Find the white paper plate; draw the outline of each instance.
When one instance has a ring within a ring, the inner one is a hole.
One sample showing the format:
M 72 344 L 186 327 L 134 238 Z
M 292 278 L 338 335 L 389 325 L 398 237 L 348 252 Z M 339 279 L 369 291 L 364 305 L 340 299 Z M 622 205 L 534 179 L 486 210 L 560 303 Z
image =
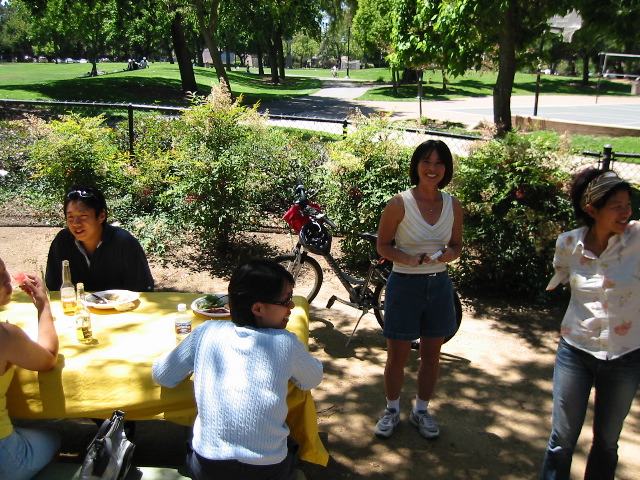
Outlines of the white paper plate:
M 201 315 L 212 318 L 230 317 L 230 312 L 226 306 L 228 303 L 228 296 L 225 294 L 212 294 L 212 296 L 216 297 L 225 304 L 225 307 L 219 307 L 221 312 L 210 312 L 206 311 L 199 307 L 200 303 L 205 301 L 205 296 L 200 297 L 193 301 L 191 305 L 191 310 Z
M 93 293 L 104 299 L 107 303 L 102 303 L 92 294 L 87 294 L 85 298 L 87 306 L 98 309 L 112 309 L 136 301 L 140 297 L 139 293 L 126 290 L 106 290 Z

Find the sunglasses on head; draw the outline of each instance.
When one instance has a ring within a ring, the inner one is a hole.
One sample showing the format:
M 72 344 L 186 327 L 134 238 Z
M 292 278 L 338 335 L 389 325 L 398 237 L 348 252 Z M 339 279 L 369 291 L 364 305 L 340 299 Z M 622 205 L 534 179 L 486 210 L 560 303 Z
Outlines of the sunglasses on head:
M 74 190 L 67 193 L 66 198 L 69 199 L 74 200 L 80 198 L 95 198 L 95 197 L 94 193 L 89 191 L 83 190 Z

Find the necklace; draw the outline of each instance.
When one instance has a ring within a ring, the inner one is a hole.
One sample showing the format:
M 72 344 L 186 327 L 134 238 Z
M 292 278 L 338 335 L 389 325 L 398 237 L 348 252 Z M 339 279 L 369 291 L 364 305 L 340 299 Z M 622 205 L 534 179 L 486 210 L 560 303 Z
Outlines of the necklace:
M 439 193 L 435 200 L 430 201 L 425 198 L 421 195 L 418 196 L 414 195 L 414 197 L 418 203 L 422 203 L 426 209 L 430 212 L 434 212 L 441 201 L 441 197 Z

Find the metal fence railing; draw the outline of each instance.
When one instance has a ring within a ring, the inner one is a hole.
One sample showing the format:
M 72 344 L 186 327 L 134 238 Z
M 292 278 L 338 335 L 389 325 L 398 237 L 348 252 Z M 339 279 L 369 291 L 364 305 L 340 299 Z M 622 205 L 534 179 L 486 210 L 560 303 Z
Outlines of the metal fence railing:
M 640 159 L 640 154 L 618 152 L 614 152 L 612 144 L 605 144 L 602 152 L 584 151 L 581 154 L 586 157 L 597 158 L 597 165 L 593 165 L 600 169 L 607 170 L 614 170 L 620 177 L 633 184 L 640 185 L 640 164 L 633 162 L 621 162 L 620 159 Z
M 472 145 L 479 141 L 485 141 L 489 138 L 472 135 L 455 133 L 430 129 L 398 127 L 391 127 L 389 131 L 380 135 L 387 135 L 402 144 L 412 148 L 429 139 L 436 138 L 446 142 L 453 153 L 463 156 L 467 156 Z M 313 117 L 307 117 L 284 115 L 268 115 L 269 124 L 285 128 L 301 129 L 344 136 L 350 131 L 357 129 L 358 122 L 354 122 L 348 119 L 333 119 Z
M 0 99 L 0 106 L 13 109 L 16 114 L 22 110 L 37 115 L 57 115 L 79 108 L 95 114 L 108 110 L 112 112 L 123 111 L 128 121 L 129 153 L 135 154 L 134 148 L 135 122 L 134 111 L 155 111 L 168 115 L 178 115 L 190 108 L 154 105 L 92 102 L 52 101 L 40 101 Z M 396 139 L 403 145 L 414 147 L 429 139 L 440 139 L 446 142 L 452 152 L 459 156 L 467 157 L 471 148 L 479 142 L 489 140 L 485 137 L 454 133 L 430 129 L 393 127 L 386 132 L 379 133 Z M 615 152 L 612 145 L 605 145 L 602 152 L 592 152 L 586 151 L 575 157 L 575 166 L 580 167 L 591 166 L 615 170 L 621 177 L 634 184 L 640 185 L 640 163 L 620 161 L 640 159 L 640 154 Z M 275 126 L 330 134 L 342 137 L 357 127 L 358 123 L 345 118 L 339 119 L 285 115 L 267 115 L 268 122 Z M 46 107 L 41 112 L 35 107 Z M 593 158 L 598 158 L 595 164 Z
M 46 107 L 47 115 L 67 113 L 71 110 L 80 108 L 93 113 L 92 111 L 100 112 L 105 110 L 126 112 L 128 121 L 129 147 L 130 153 L 134 155 L 135 123 L 134 111 L 155 111 L 170 115 L 177 115 L 189 109 L 188 107 L 177 107 L 153 105 L 96 102 L 52 101 L 39 101 L 4 99 L 0 99 L 0 105 L 11 106 L 18 115 L 21 106 L 25 109 L 32 109 L 36 107 Z M 482 137 L 434 130 L 411 128 L 399 128 L 394 127 L 387 133 L 409 147 L 415 147 L 420 143 L 431 138 L 438 138 L 446 141 L 452 152 L 462 156 L 468 155 L 469 149 L 474 143 L 487 139 Z M 298 129 L 344 136 L 349 131 L 357 128 L 357 123 L 345 118 L 337 119 L 280 115 L 266 115 L 270 124 L 284 128 Z M 36 116 L 45 113 L 36 110 L 29 111 Z
M 180 113 L 186 109 L 182 107 L 162 106 L 139 104 L 133 104 L 97 102 L 55 101 L 38 101 L 24 100 L 0 99 L 0 105 L 12 106 L 35 107 L 47 107 L 48 112 L 56 113 L 56 112 L 65 113 L 74 108 L 81 108 L 85 110 L 96 110 L 100 112 L 108 109 L 118 111 L 126 111 L 128 120 L 129 144 L 129 148 L 130 154 L 134 154 L 134 110 L 147 111 L 158 111 L 175 115 Z M 37 116 L 39 112 L 36 110 L 28 112 Z

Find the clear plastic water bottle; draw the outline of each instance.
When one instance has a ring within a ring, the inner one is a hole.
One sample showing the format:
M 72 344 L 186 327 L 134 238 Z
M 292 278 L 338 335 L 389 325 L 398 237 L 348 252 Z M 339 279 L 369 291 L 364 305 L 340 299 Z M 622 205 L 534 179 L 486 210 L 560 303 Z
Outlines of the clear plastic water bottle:
M 186 309 L 186 304 L 178 304 L 177 309 L 178 309 L 175 318 L 175 330 L 177 343 L 181 342 L 191 332 L 192 326 L 192 321 L 190 316 Z

